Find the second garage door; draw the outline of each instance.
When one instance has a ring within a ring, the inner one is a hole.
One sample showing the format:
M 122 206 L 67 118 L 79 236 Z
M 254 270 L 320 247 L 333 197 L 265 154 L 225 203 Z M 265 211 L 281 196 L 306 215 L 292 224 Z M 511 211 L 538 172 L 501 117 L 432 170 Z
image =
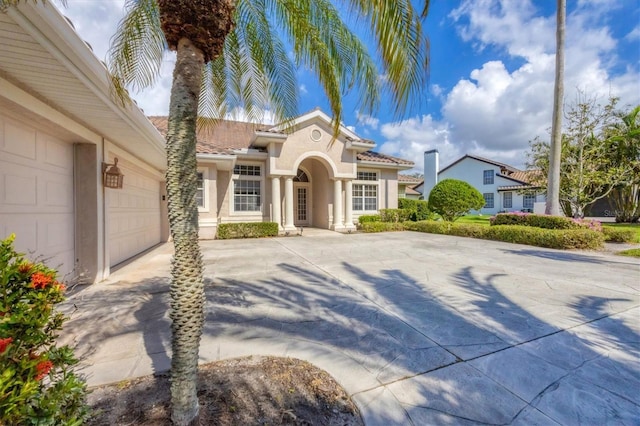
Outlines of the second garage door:
M 161 241 L 161 182 L 150 174 L 120 156 L 118 166 L 125 176 L 123 189 L 107 189 L 108 215 L 109 220 L 108 241 L 111 267 L 116 265 L 157 244 Z

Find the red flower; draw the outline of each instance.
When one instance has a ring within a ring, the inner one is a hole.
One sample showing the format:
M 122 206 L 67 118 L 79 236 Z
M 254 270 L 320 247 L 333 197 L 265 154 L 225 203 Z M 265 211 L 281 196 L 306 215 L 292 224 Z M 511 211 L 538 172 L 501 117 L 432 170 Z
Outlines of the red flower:
M 63 292 L 66 290 L 66 286 L 62 283 L 57 281 L 54 284 L 54 285 L 58 291 Z
M 14 340 L 10 337 L 7 338 L 4 338 L 0 339 L 0 354 L 4 353 L 9 344 Z
M 33 268 L 33 264 L 29 263 L 23 263 L 18 267 L 18 271 L 23 274 L 28 274 L 31 270 Z
M 43 289 L 52 282 L 52 278 L 49 276 L 39 272 L 35 272 L 31 277 L 31 283 L 33 288 L 38 289 Z
M 36 369 L 37 373 L 35 377 L 35 380 L 40 380 L 46 376 L 49 373 L 53 366 L 52 362 L 48 360 L 44 361 L 40 361 L 36 366 Z

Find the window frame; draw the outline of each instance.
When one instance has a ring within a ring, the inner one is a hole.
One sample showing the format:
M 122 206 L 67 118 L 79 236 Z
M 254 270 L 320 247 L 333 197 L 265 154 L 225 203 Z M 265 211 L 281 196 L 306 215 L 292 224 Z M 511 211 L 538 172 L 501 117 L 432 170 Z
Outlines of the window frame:
M 379 211 L 380 201 L 380 171 L 361 170 L 356 172 L 356 179 L 352 181 L 352 211 L 362 214 Z M 367 197 L 367 190 L 375 189 L 375 209 L 367 209 L 367 200 L 371 201 L 374 197 L 370 195 Z M 356 200 L 362 201 L 362 209 L 356 208 Z M 362 195 L 356 196 L 356 193 L 361 191 Z
M 198 202 L 197 197 L 198 191 L 202 191 L 202 204 L 198 204 L 198 212 L 210 212 L 209 199 L 209 169 L 206 167 L 197 167 L 197 174 L 202 176 L 202 188 L 197 186 L 196 191 L 196 202 Z
M 264 210 L 264 199 L 265 195 L 264 180 L 264 164 L 253 162 L 240 162 L 242 163 L 237 163 L 231 171 L 230 200 L 229 206 L 231 215 L 262 215 Z M 244 181 L 259 182 L 259 196 L 258 210 L 236 210 L 236 182 Z M 237 168 L 246 167 L 248 166 L 259 168 L 259 175 L 236 173 Z
M 495 173 L 493 169 L 488 169 L 490 170 L 483 170 L 483 185 L 493 185 L 495 181 Z
M 507 191 L 503 193 L 503 209 L 505 209 L 509 208 L 509 209 L 513 208 L 513 192 L 511 191 Z M 508 200 L 509 200 L 508 206 L 507 203 L 507 195 L 509 196 Z
M 525 193 L 524 195 L 523 193 L 523 204 L 522 208 L 525 209 L 529 209 L 533 212 L 534 205 L 537 199 L 537 194 L 529 194 Z M 531 200 L 530 208 L 529 206 L 528 208 L 526 204 L 528 200 Z
M 485 199 L 485 205 L 481 208 L 486 209 L 494 209 L 495 207 L 495 194 L 492 192 L 488 193 L 484 193 L 482 194 L 484 199 Z M 491 201 L 491 205 L 488 205 L 488 201 L 487 196 L 490 196 Z

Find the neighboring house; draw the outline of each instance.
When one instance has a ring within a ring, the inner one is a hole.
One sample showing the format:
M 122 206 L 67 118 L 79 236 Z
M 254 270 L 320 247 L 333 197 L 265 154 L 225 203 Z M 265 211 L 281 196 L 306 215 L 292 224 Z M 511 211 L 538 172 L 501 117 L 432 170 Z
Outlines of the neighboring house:
M 344 232 L 355 229 L 354 224 L 360 215 L 376 213 L 380 208 L 396 208 L 398 196 L 398 171 L 412 169 L 415 163 L 372 151 L 375 146 L 374 142 L 361 138 L 342 125 L 336 139 L 332 138 L 331 118 L 317 108 L 292 120 L 288 126 L 267 126 L 235 121 L 223 121 L 210 130 L 198 133 L 197 154 L 199 175 L 200 237 L 205 239 L 214 238 L 218 223 L 272 221 L 278 223 L 281 231 L 290 232 L 302 227 L 318 227 Z M 162 134 L 167 132 L 166 117 L 149 117 Z
M 540 188 L 530 185 L 532 175 L 540 172 L 533 170 L 523 171 L 509 165 L 473 155 L 466 155 L 462 157 L 443 169 L 438 171 L 438 150 L 426 151 L 424 157 L 424 166 L 425 182 L 415 187 L 417 191 L 423 193 L 424 199 L 428 199 L 428 194 L 438 181 L 446 179 L 455 179 L 465 181 L 482 193 L 486 204 L 479 212 L 483 214 L 495 214 L 501 212 L 520 211 L 533 212 L 535 202 L 545 202 L 545 197 Z
M 70 23 L 48 2 L 21 2 L 20 6 L 0 14 L 0 239 L 16 233 L 16 250 L 46 259 L 49 265 L 57 268 L 65 280 L 99 281 L 109 276 L 110 268 L 167 239 L 168 231 L 163 174 L 166 162 L 163 137 L 135 104 L 123 107 L 112 100 L 106 67 L 76 33 Z M 103 184 L 103 163 L 113 163 L 115 158 L 124 177 L 123 189 L 105 188 Z
M 414 189 L 415 186 L 421 184 L 424 179 L 402 174 L 398 174 L 398 197 L 401 198 L 416 199 L 420 199 L 422 194 Z

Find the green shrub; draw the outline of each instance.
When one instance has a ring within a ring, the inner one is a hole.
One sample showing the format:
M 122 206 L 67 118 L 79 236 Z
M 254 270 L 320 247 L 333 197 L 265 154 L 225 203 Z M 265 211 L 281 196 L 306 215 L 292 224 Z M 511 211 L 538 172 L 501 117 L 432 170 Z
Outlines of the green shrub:
M 31 263 L 13 249 L 14 234 L 0 243 L 0 339 L 0 424 L 14 425 L 23 424 L 55 425 L 62 424 L 81 424 L 88 418 L 89 412 L 86 402 L 86 383 L 73 371 L 78 362 L 75 358 L 72 349 L 67 346 L 55 346 L 58 334 L 67 318 L 53 307 L 64 300 L 65 285 L 56 280 L 56 271 L 40 263 Z
M 380 215 L 362 215 L 358 217 L 358 223 L 378 222 L 382 221 Z
M 514 212 L 512 213 L 500 213 L 490 219 L 490 225 L 517 225 L 537 227 L 547 229 L 589 229 L 597 231 L 602 231 L 602 226 L 599 221 L 586 219 L 577 219 L 565 217 Z
M 410 221 L 434 220 L 436 215 L 430 210 L 428 206 L 428 202 L 423 200 L 417 200 L 404 198 L 400 198 L 398 201 L 398 207 L 401 209 L 406 209 L 411 211 L 409 218 Z
M 381 222 L 391 222 L 395 223 L 402 222 L 409 220 L 410 214 L 411 216 L 411 211 L 407 209 L 380 209 L 380 218 Z
M 362 232 L 369 233 L 383 232 L 396 231 L 402 231 L 405 229 L 403 223 L 397 222 L 367 222 L 359 224 L 359 228 Z
M 428 204 L 430 210 L 440 215 L 446 221 L 453 221 L 465 215 L 472 210 L 479 210 L 484 206 L 485 201 L 481 193 L 469 184 L 463 181 L 452 179 L 446 179 L 437 183 L 430 193 Z
M 498 225 L 490 227 L 475 224 L 424 221 L 415 223 L 409 222 L 405 224 L 405 229 L 412 231 L 468 237 L 500 241 L 521 244 L 560 249 L 601 249 L 604 238 L 603 233 L 589 229 L 575 229 L 553 230 L 521 225 Z
M 278 224 L 274 222 L 244 222 L 242 223 L 227 223 L 218 225 L 217 230 L 217 239 L 223 239 L 250 238 L 256 238 L 278 236 Z
M 617 252 L 616 254 L 624 256 L 635 257 L 640 257 L 640 248 L 636 249 L 630 249 Z
M 566 229 L 554 230 L 528 226 L 508 225 L 498 225 L 487 228 L 485 238 L 493 240 L 551 248 L 560 249 L 596 249 L 601 248 L 604 241 L 604 237 L 602 233 L 588 229 Z
M 633 230 L 625 229 L 619 229 L 611 227 L 603 227 L 602 232 L 607 242 L 626 243 L 630 243 L 635 242 L 636 238 L 636 234 Z

